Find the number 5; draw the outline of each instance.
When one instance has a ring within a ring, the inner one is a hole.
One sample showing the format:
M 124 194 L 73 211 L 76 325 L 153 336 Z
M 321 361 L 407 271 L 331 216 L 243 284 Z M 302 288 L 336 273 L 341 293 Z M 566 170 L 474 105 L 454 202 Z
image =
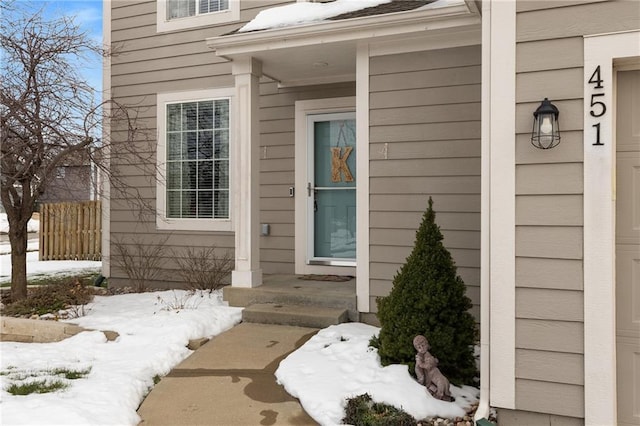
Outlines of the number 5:
M 593 117 L 600 117 L 604 115 L 606 111 L 606 106 L 603 102 L 594 100 L 596 97 L 600 97 L 600 96 L 604 97 L 606 95 L 603 93 L 600 93 L 596 94 L 592 94 L 591 97 L 591 104 L 592 110 L 591 108 L 590 115 Z M 596 106 L 600 106 L 601 110 L 598 114 L 592 108 Z

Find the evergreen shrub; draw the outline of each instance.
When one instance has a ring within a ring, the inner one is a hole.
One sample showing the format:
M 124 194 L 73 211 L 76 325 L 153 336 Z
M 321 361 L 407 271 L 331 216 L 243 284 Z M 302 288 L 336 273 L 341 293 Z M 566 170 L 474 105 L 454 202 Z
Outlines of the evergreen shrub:
M 457 269 L 449 251 L 443 245 L 443 236 L 436 222 L 431 196 L 420 226 L 416 233 L 416 241 L 412 252 L 394 278 L 392 290 L 388 296 L 377 298 L 378 316 L 381 326 L 380 336 L 372 338 L 370 345 L 377 348 L 383 365 L 396 364 L 405 364 L 409 366 L 410 374 L 414 375 L 415 357 L 416 352 L 413 346 L 413 338 L 419 334 L 426 336 L 431 346 L 430 352 L 439 360 L 439 368 L 452 384 L 473 384 L 477 371 L 473 351 L 476 338 L 476 326 L 474 317 L 470 314 L 471 302 L 465 293 L 466 289 L 464 282 L 457 274 Z

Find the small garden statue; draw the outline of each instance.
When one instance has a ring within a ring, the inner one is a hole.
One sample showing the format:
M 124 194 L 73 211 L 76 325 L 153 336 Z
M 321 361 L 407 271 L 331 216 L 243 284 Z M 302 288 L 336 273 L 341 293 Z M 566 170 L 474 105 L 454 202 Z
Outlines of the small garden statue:
M 435 398 L 445 401 L 453 401 L 454 399 L 450 393 L 450 384 L 448 379 L 442 374 L 438 368 L 438 359 L 433 356 L 429 351 L 430 348 L 429 343 L 425 336 L 421 335 L 417 335 L 413 340 L 413 344 L 417 352 L 416 356 L 415 371 L 418 382 L 426 387 L 427 391 Z

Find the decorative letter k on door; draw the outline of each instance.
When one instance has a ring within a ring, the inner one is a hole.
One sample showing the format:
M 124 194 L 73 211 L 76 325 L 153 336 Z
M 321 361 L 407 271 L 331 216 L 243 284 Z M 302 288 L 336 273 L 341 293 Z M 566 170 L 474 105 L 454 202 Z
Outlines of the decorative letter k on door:
M 353 149 L 354 148 L 346 145 L 344 155 L 342 155 L 342 147 L 331 147 L 331 167 L 332 165 L 331 178 L 332 182 L 342 182 L 342 175 L 344 175 L 344 182 L 353 182 L 354 179 L 347 164 L 347 160 Z

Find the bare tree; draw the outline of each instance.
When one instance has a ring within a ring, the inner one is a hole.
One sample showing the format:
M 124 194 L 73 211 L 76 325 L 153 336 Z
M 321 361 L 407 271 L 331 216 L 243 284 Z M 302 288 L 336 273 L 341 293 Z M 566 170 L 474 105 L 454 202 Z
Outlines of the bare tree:
M 27 290 L 26 267 L 27 225 L 39 197 L 55 178 L 56 169 L 70 159 L 86 158 L 104 172 L 109 173 L 109 179 L 117 184 L 118 178 L 108 171 L 109 155 L 122 154 L 141 130 L 136 128 L 134 110 L 109 101 L 105 103 L 95 100 L 94 91 L 78 72 L 84 59 L 110 54 L 103 47 L 97 44 L 68 17 L 45 20 L 42 10 L 34 12 L 16 9 L 0 15 L 0 52 L 2 56 L 0 99 L 0 198 L 7 214 L 12 265 L 11 294 L 14 301 L 26 297 Z M 119 142 L 101 139 L 101 122 L 103 113 L 108 113 L 110 122 L 118 122 L 121 129 Z M 132 161 L 143 165 L 146 161 Z

